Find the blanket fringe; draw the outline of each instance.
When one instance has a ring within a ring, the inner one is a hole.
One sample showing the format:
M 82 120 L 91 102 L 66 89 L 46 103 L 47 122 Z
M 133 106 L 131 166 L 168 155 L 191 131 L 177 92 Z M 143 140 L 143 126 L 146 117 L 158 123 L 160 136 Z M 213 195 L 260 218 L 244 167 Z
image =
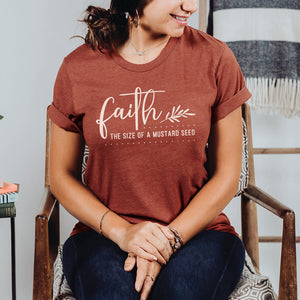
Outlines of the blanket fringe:
M 275 113 L 279 113 L 283 115 L 288 118 L 295 117 L 300 117 L 300 80 L 287 79 L 278 79 L 264 78 L 258 77 L 260 78 L 246 78 L 246 85 L 252 94 L 252 96 L 249 103 L 253 109 L 261 112 L 274 114 Z

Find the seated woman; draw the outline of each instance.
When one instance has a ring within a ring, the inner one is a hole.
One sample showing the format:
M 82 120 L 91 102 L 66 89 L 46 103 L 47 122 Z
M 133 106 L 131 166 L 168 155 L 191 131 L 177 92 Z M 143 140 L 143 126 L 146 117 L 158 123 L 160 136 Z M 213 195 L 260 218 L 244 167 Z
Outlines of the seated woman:
M 64 58 L 55 83 L 53 103 L 49 106 L 48 115 L 53 122 L 52 129 L 50 168 L 51 190 L 63 206 L 79 221 L 63 248 L 63 266 L 67 280 L 77 299 L 226 299 L 233 290 L 242 272 L 244 261 L 244 246 L 222 211 L 237 191 L 241 167 L 242 137 L 241 106 L 250 96 L 235 57 L 224 43 L 187 25 L 188 19 L 198 8 L 193 0 L 112 0 L 109 10 L 89 5 L 84 21 L 88 27 L 85 43 Z M 80 180 L 82 156 L 85 144 L 89 149 L 84 185 Z M 208 143 L 209 161 L 212 173 L 208 179 L 206 147 Z

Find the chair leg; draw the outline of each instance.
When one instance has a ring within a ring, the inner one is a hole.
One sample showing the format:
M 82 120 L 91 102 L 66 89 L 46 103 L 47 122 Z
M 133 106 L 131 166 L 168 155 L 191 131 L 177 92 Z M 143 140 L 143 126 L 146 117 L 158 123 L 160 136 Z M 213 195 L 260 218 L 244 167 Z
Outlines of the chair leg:
M 242 193 L 241 211 L 242 209 L 242 238 L 247 252 L 251 258 L 253 265 L 257 272 L 259 272 L 259 259 L 258 236 L 257 213 L 257 207 L 256 203 L 249 199 Z
M 287 211 L 283 218 L 283 236 L 282 241 L 281 264 L 280 276 L 279 293 L 279 300 L 297 300 L 297 282 L 296 259 L 296 252 L 295 219 L 295 215 L 293 211 Z
M 34 269 L 33 288 L 33 300 L 52 300 L 52 290 L 51 282 L 50 263 L 49 251 L 48 230 L 48 219 L 42 216 L 37 216 L 36 219 L 35 245 Z

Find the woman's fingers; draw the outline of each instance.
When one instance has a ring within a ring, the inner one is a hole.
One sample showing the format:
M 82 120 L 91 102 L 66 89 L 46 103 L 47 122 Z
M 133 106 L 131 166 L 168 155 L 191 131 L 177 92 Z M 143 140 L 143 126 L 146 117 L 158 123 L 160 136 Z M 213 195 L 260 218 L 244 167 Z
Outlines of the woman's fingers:
M 140 249 L 142 250 L 146 253 L 151 253 L 157 259 L 150 259 L 153 261 L 158 261 L 160 263 L 165 265 L 167 262 L 161 254 L 154 245 L 147 240 L 141 247 Z M 151 239 L 151 235 L 149 238 Z M 141 251 L 138 252 L 141 253 Z M 138 255 L 140 256 L 139 253 Z
M 127 271 L 131 271 L 134 267 L 136 263 L 136 255 L 135 257 L 134 253 L 129 253 L 127 258 L 126 259 L 124 263 L 124 270 Z
M 165 236 L 162 240 L 157 237 L 158 236 L 153 235 L 149 236 L 147 241 L 153 245 L 156 252 L 153 254 L 157 256 L 159 262 L 164 264 L 169 261 L 169 259 L 172 253 L 172 250 L 168 239 Z M 163 235 L 163 233 L 158 229 L 159 233 Z M 163 259 L 163 260 L 161 259 L 162 257 Z
M 146 274 L 144 282 L 143 287 L 141 294 L 141 300 L 146 300 L 148 297 L 152 288 L 156 278 L 152 275 L 148 274 Z
M 141 292 L 141 299 L 146 300 L 150 293 L 152 287 L 161 269 L 161 264 L 166 264 L 173 252 L 169 242 L 174 239 L 174 235 L 168 228 L 157 223 L 147 222 L 142 223 L 136 224 L 128 228 L 123 244 L 124 248 L 128 248 L 129 254 L 124 263 L 124 269 L 127 271 L 131 271 L 136 264 L 137 267 L 135 289 L 139 292 Z
M 128 252 L 132 252 L 136 255 L 142 258 L 153 261 L 157 261 L 162 264 L 166 264 L 172 254 L 172 250 L 169 243 L 169 236 L 171 240 L 173 237 L 169 231 L 168 233 L 168 228 L 157 223 L 149 222 L 142 222 L 138 224 L 131 224 L 126 230 L 122 240 L 118 244 L 122 250 Z
M 147 251 L 146 251 L 142 248 L 136 245 L 134 249 L 133 250 L 134 253 L 138 256 L 144 259 L 151 261 L 156 261 L 159 259 L 154 255 L 152 254 Z
M 161 266 L 156 262 L 151 262 L 143 260 L 144 259 L 137 258 L 137 277 L 138 283 L 136 284 L 140 287 L 141 295 L 140 300 L 146 300 L 148 297 L 157 277 L 161 269 Z
M 166 261 L 168 261 L 173 252 L 171 247 L 170 244 L 170 240 L 174 240 L 174 234 L 170 231 L 168 227 L 155 223 L 156 227 L 153 231 L 153 235 L 157 238 L 155 239 L 151 239 L 150 241 L 158 250 L 162 255 Z
M 147 273 L 147 269 L 148 267 L 147 262 L 149 263 L 151 263 L 146 260 L 140 259 L 142 258 L 137 257 L 137 270 L 136 275 L 135 288 L 137 292 L 140 292 L 143 286 Z

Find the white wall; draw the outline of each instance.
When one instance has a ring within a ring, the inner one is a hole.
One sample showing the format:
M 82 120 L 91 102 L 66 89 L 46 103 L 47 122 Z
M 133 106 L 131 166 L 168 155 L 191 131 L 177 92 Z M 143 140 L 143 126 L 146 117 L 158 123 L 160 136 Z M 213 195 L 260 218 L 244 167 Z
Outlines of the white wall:
M 81 43 L 79 39 L 69 39 L 73 35 L 82 33 L 82 26 L 77 21 L 88 4 L 107 5 L 108 1 L 92 1 L 50 0 L 46 1 L 30 0 L 24 1 L 9 0 L 0 2 L 0 27 L 1 45 L 0 68 L 0 113 L 6 117 L 0 121 L 0 178 L 13 182 L 20 183 L 20 199 L 16 205 L 17 209 L 16 228 L 17 298 L 23 300 L 32 299 L 33 256 L 34 250 L 34 217 L 38 210 L 43 192 L 46 107 L 52 100 L 52 90 L 56 74 L 64 56 Z M 300 215 L 300 205 L 297 200 L 297 190 L 299 179 L 300 156 L 290 156 L 282 157 L 274 156 L 272 157 L 257 157 L 256 162 L 256 174 L 257 184 L 295 210 L 296 215 Z M 278 146 L 300 147 L 300 138 L 299 133 L 300 119 L 288 120 L 278 116 L 272 117 L 253 113 L 254 146 Z M 1 299 L 11 299 L 10 267 L 10 226 L 9 219 L 0 219 L 1 252 L 0 259 L 0 281 Z M 278 263 L 280 252 L 279 245 L 261 245 L 261 256 L 262 272 L 271 277 L 274 285 L 278 287 Z M 269 214 L 259 211 L 259 224 L 262 228 L 261 233 L 265 235 L 281 233 L 281 224 Z M 239 204 L 235 199 L 226 210 L 239 231 L 240 225 Z M 63 218 L 62 241 L 67 237 L 74 223 L 74 219 L 62 212 Z M 191 21 L 192 26 L 197 27 L 197 14 Z M 299 223 L 297 228 L 299 233 Z

